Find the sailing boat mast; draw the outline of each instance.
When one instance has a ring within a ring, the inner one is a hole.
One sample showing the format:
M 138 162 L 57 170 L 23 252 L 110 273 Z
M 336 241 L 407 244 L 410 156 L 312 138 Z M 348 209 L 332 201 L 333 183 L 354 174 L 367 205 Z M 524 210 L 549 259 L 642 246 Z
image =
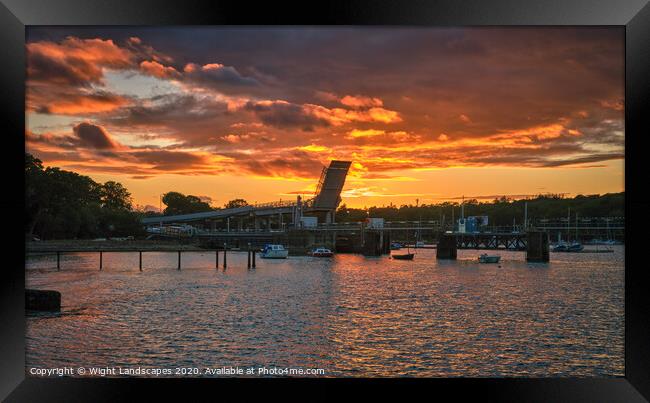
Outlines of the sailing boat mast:
M 527 202 L 524 202 L 524 228 L 525 232 L 527 230 L 528 222 L 527 204 Z
M 567 225 L 567 243 L 569 242 L 570 238 L 570 207 L 568 208 Z
M 451 216 L 452 232 L 455 232 L 454 212 L 454 207 L 452 203 L 451 210 Z

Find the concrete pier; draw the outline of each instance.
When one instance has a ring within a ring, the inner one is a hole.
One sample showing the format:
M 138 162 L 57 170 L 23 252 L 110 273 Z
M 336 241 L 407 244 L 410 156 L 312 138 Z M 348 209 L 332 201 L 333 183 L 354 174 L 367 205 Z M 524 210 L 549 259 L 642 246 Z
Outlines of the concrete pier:
M 547 232 L 539 231 L 527 231 L 527 241 L 526 260 L 529 262 L 549 262 L 549 238 Z
M 380 256 L 382 253 L 382 235 L 378 232 L 370 231 L 366 231 L 363 235 L 363 242 L 362 251 L 365 256 Z
M 25 309 L 31 310 L 59 312 L 61 308 L 61 296 L 60 292 L 51 290 L 39 290 L 25 289 Z
M 447 259 L 456 260 L 457 256 L 457 242 L 456 237 L 451 235 L 441 234 L 437 245 L 436 256 L 437 259 Z

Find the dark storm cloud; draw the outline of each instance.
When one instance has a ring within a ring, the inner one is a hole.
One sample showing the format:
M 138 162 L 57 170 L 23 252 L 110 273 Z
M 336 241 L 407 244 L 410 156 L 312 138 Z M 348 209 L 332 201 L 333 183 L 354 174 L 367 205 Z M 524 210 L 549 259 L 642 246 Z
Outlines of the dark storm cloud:
M 79 58 L 75 59 L 59 60 L 51 58 L 41 53 L 32 52 L 28 51 L 28 65 L 27 76 L 28 80 L 39 81 L 46 81 L 58 84 L 75 86 L 90 87 L 91 84 L 100 82 L 102 76 L 101 71 L 92 65 Z
M 206 163 L 204 157 L 187 152 L 159 150 L 149 150 L 147 151 L 137 151 L 130 153 L 134 158 L 141 162 L 154 165 L 153 169 L 166 171 L 192 167 Z
M 201 121 L 214 119 L 227 113 L 227 103 L 219 102 L 207 97 L 201 97 L 192 95 L 166 94 L 152 97 L 145 102 L 140 102 L 124 108 L 110 116 L 105 117 L 105 122 L 119 126 L 163 126 L 172 128 L 183 128 L 188 124 L 194 124 Z
M 90 147 L 97 149 L 112 149 L 116 147 L 116 145 L 103 128 L 99 126 L 84 122 L 77 125 L 73 128 L 74 133 L 79 139 L 81 144 Z
M 231 158 L 236 162 L 238 171 L 243 171 L 249 174 L 259 176 L 292 178 L 290 177 L 312 178 L 317 177 L 321 172 L 323 165 L 323 161 L 308 153 L 292 150 L 285 153 L 270 153 L 265 158 L 261 158 L 248 154 L 237 152 L 226 152 L 219 154 Z
M 244 109 L 253 112 L 264 124 L 280 128 L 299 128 L 303 130 L 313 130 L 313 126 L 330 126 L 329 122 L 322 118 L 312 115 L 301 106 L 284 102 L 247 102 Z
M 201 66 L 194 64 L 189 64 L 184 67 L 184 79 L 193 83 L 218 90 L 226 90 L 235 87 L 249 87 L 258 86 L 259 82 L 254 78 L 242 76 L 234 67 L 214 63 Z
M 26 132 L 26 142 L 33 144 L 40 144 L 58 147 L 64 149 L 75 149 L 82 148 L 95 150 L 100 156 L 111 157 L 115 155 L 112 151 L 120 146 L 117 142 L 113 140 L 103 127 L 86 122 L 82 122 L 73 127 L 73 134 L 54 135 L 48 133 L 36 135 L 30 131 Z

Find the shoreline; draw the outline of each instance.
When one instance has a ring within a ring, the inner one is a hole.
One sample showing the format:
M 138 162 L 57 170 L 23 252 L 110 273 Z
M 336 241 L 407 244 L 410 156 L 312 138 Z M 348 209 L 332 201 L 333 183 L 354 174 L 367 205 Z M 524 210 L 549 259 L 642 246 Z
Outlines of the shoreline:
M 53 240 L 49 241 L 30 241 L 25 243 L 25 254 L 31 254 L 61 252 L 81 252 L 86 251 L 90 252 L 109 251 L 113 250 L 118 251 L 124 251 L 129 250 L 140 251 L 207 251 L 211 249 L 202 248 L 193 243 L 185 243 L 174 240 L 103 240 L 99 241 L 87 240 Z

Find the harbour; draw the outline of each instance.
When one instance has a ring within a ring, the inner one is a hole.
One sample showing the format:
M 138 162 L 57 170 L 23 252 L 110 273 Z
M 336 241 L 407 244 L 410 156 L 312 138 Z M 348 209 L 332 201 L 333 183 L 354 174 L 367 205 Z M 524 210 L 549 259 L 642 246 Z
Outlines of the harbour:
M 639 339 L 636 289 L 638 269 L 629 257 L 639 219 L 638 192 L 628 188 L 626 161 L 625 39 L 628 26 L 508 28 L 474 26 L 430 29 L 424 26 L 367 27 L 175 27 L 31 26 L 21 35 L 24 100 L 24 146 L 23 233 L 24 281 L 6 283 L 19 294 L 20 349 L 15 351 L 26 378 L 198 378 L 223 377 L 430 378 L 628 378 L 634 368 L 629 341 Z M 537 400 L 550 397 L 534 386 Z
M 500 251 L 500 264 L 479 264 L 476 251 L 458 250 L 457 260 L 437 260 L 433 249 L 417 249 L 415 261 L 404 261 L 353 254 L 337 254 L 332 258 L 290 255 L 288 259 L 258 261 L 256 270 L 247 269 L 247 251 L 228 252 L 228 270 L 215 270 L 212 252 L 188 252 L 183 254 L 183 270 L 178 271 L 174 252 L 145 252 L 143 273 L 138 270 L 138 252 L 105 253 L 103 270 L 99 272 L 96 252 L 74 252 L 62 256 L 61 270 L 57 271 L 53 255 L 28 256 L 26 268 L 27 288 L 60 290 L 62 297 L 61 313 L 36 313 L 27 316 L 27 367 L 46 367 L 83 361 L 90 366 L 223 366 L 276 366 L 324 368 L 326 376 L 557 376 L 623 376 L 623 351 L 624 247 L 616 245 L 610 254 L 569 254 L 553 253 L 549 263 L 525 263 L 525 251 Z

